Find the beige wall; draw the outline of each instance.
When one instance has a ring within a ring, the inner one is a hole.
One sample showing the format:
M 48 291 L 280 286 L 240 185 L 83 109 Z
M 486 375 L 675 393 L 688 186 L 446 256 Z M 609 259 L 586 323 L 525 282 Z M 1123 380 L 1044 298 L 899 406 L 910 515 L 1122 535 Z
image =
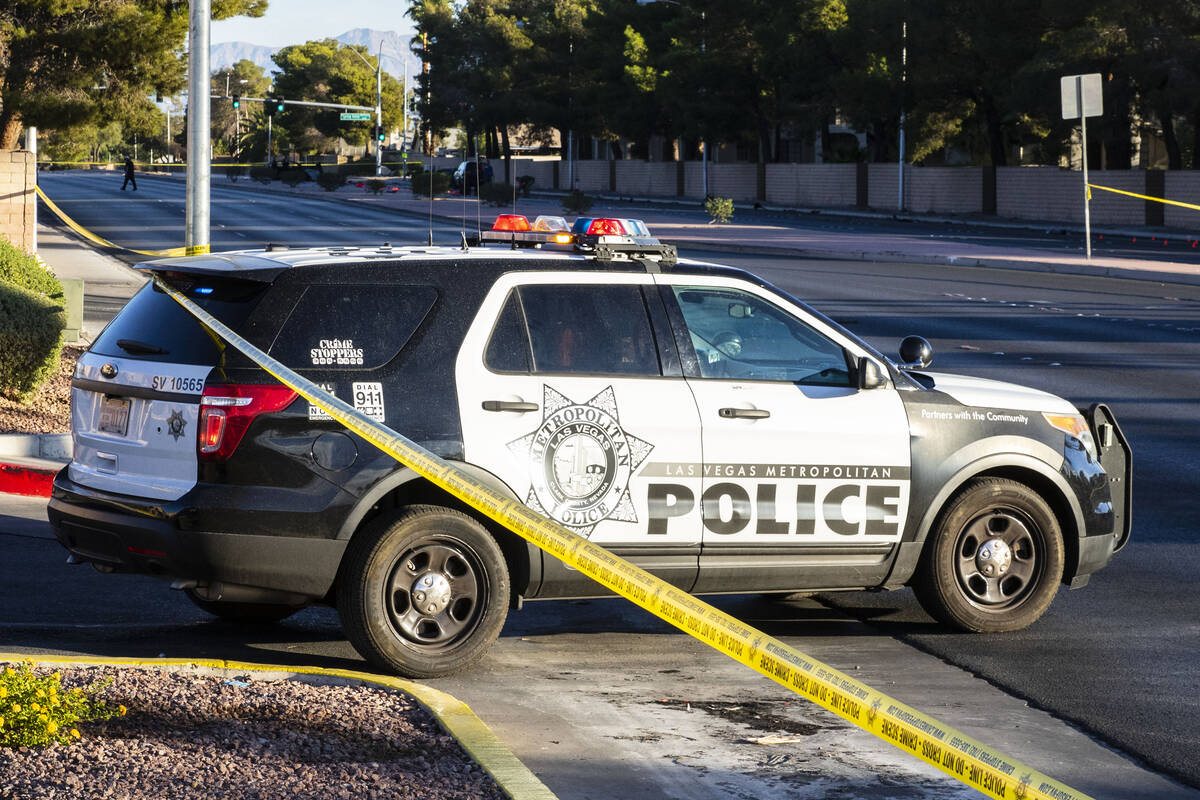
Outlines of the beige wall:
M 34 252 L 35 212 L 36 205 L 35 186 L 35 159 L 32 153 L 25 151 L 0 151 L 0 234 L 15 246 L 30 254 Z
M 996 169 L 996 216 L 1052 224 L 1083 224 L 1083 189 L 1081 172 L 1051 167 L 1005 167 Z M 853 208 L 857 202 L 857 164 L 766 164 L 765 205 L 786 208 Z M 919 167 L 905 166 L 905 207 L 909 212 L 938 214 L 981 214 L 984 208 L 984 168 L 972 167 Z M 616 161 L 615 166 L 616 192 L 619 196 L 677 198 L 679 168 L 677 162 Z M 731 198 L 741 208 L 758 201 L 757 166 L 753 163 L 708 163 L 709 195 Z M 1094 189 L 1091 204 L 1091 221 L 1098 226 L 1145 226 L 1146 201 Z M 867 164 L 867 206 L 873 210 L 891 212 L 898 208 L 898 167 L 894 164 Z M 1165 198 L 1200 205 L 1200 171 L 1169 171 L 1165 173 Z M 610 162 L 603 160 L 576 161 L 579 188 L 590 195 L 610 193 Z M 1089 172 L 1091 182 L 1144 195 L 1146 187 L 1146 172 L 1139 170 Z M 514 158 L 516 175 L 529 174 L 535 176 L 534 190 L 553 190 L 553 160 Z M 1200 232 L 1200 211 L 1168 205 L 1164 207 L 1165 226 Z M 704 195 L 701 163 L 691 160 L 683 165 L 683 197 L 699 201 Z M 559 167 L 559 189 L 568 188 L 565 162 Z M 455 166 L 459 159 L 435 159 L 435 166 Z M 493 161 L 497 181 L 503 179 L 503 164 Z

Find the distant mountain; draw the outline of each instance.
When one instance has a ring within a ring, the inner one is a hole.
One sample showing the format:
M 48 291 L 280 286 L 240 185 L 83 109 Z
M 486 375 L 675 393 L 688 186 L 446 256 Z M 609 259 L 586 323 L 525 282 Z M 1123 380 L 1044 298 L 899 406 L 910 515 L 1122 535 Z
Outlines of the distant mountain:
M 380 54 L 384 71 L 399 79 L 403 78 L 405 61 L 409 62 L 408 71 L 411 79 L 420 69 L 420 62 L 409 50 L 410 37 L 401 35 L 394 31 L 379 31 L 363 28 L 357 28 L 332 37 L 343 44 L 365 46 L 371 55 Z M 265 69 L 268 74 L 279 69 L 273 60 L 273 55 L 280 49 L 243 42 L 224 42 L 211 45 L 210 51 L 210 69 L 214 71 L 229 67 L 241 60 L 249 60 Z

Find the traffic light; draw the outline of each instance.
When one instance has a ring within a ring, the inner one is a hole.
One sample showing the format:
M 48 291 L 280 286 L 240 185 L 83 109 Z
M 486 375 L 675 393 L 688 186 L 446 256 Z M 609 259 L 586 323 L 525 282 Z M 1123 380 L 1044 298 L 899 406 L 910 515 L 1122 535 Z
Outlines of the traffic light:
M 232 109 L 240 109 L 240 95 L 234 94 L 232 97 Z
M 274 102 L 276 111 L 280 112 L 284 111 L 285 103 L 284 98 L 275 98 L 273 102 Z
M 266 115 L 273 115 L 277 112 L 284 110 L 284 98 L 268 98 L 264 104 Z
M 378 142 L 383 143 L 385 139 L 385 135 L 382 126 L 375 126 L 376 138 Z

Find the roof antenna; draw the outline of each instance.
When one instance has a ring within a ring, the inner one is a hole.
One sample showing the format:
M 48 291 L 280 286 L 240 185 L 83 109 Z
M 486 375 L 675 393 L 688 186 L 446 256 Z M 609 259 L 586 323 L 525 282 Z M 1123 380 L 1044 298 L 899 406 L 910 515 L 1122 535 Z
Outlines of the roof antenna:
M 461 241 L 461 249 L 465 252 L 469 250 L 467 238 L 464 231 L 460 231 Z

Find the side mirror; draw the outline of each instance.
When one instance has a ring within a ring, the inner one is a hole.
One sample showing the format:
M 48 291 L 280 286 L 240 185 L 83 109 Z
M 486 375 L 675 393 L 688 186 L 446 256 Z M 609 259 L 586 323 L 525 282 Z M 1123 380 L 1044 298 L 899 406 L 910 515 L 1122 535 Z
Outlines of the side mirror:
M 903 367 L 911 369 L 921 369 L 927 367 L 932 362 L 933 354 L 932 348 L 927 340 L 919 336 L 908 336 L 900 343 L 899 354 Z
M 859 358 L 857 367 L 857 388 L 861 390 L 871 390 L 885 387 L 888 381 L 885 374 L 876 362 L 864 356 Z

